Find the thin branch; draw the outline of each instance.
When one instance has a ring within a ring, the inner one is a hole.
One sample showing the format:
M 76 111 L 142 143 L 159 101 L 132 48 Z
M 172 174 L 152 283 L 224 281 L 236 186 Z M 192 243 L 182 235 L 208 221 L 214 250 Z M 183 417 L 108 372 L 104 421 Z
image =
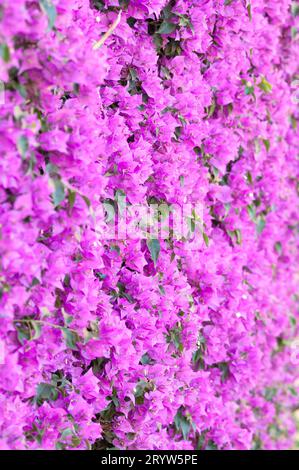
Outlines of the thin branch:
M 107 31 L 102 36 L 100 40 L 96 42 L 93 46 L 93 49 L 96 50 L 100 48 L 104 43 L 106 40 L 113 32 L 116 28 L 120 22 L 122 13 L 122 9 L 121 11 L 120 9 L 118 15 L 116 19 L 111 25 Z
M 13 320 L 13 323 L 28 323 L 33 322 L 45 325 L 51 327 L 56 328 L 61 330 L 65 330 L 66 329 L 78 335 L 80 334 L 75 330 L 68 327 L 55 324 L 41 320 L 29 319 L 19 319 L 17 320 Z M 30 329 L 30 326 L 29 327 Z

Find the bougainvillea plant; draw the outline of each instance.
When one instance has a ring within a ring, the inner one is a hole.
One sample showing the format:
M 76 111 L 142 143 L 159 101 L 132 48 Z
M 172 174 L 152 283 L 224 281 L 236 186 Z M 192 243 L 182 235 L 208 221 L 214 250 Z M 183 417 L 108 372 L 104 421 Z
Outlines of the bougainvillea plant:
M 284 0 L 0 0 L 0 150 L 0 329 L 1 449 L 283 449 L 291 447 L 295 431 L 292 413 L 299 403 L 296 386 L 299 360 L 297 356 L 299 255 L 298 65 L 299 61 L 298 32 L 299 4 Z M 108 206 L 114 207 L 120 195 L 125 196 L 127 206 L 161 203 L 165 205 L 202 204 L 202 217 L 193 212 L 191 228 L 201 219 L 200 244 L 171 236 L 149 239 L 137 237 L 101 237 L 111 219 Z

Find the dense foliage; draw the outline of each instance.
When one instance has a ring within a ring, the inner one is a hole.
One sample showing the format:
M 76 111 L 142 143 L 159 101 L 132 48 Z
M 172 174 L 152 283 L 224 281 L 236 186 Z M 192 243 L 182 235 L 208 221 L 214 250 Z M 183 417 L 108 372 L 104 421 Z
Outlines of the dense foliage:
M 0 108 L 1 159 L 0 163 L 1 297 L 0 334 L 3 357 L 0 365 L 1 411 L 1 449 L 69 449 L 73 448 L 166 449 L 258 449 L 289 448 L 295 431 L 291 411 L 299 404 L 295 382 L 299 362 L 294 345 L 298 332 L 298 191 L 298 80 L 298 4 L 282 0 L 0 0 L 0 78 L 4 85 Z M 111 239 L 99 235 L 111 221 L 106 202 L 114 204 L 119 194 L 125 195 L 127 204 L 202 204 L 202 220 L 195 212 L 191 227 L 202 221 L 201 245 L 171 237 L 151 241 L 137 238 Z

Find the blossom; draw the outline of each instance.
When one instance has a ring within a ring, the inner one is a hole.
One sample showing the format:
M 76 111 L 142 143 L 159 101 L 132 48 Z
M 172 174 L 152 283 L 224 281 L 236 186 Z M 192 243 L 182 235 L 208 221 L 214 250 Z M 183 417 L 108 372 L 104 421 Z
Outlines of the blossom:
M 0 330 L 1 448 L 6 449 L 210 449 L 287 449 L 292 445 L 295 429 L 291 414 L 299 399 L 295 381 L 298 371 L 292 346 L 298 335 L 298 145 L 297 141 L 298 109 L 293 98 L 298 59 L 298 16 L 287 0 L 224 1 L 108 0 L 55 0 L 30 2 L 1 0 L 0 78 L 5 85 L 5 100 L 0 105 L 1 158 L 0 163 Z M 203 208 L 201 215 L 194 210 L 187 221 L 194 240 L 159 234 L 152 244 L 139 232 L 135 218 L 153 203 L 164 208 L 157 219 L 189 205 Z

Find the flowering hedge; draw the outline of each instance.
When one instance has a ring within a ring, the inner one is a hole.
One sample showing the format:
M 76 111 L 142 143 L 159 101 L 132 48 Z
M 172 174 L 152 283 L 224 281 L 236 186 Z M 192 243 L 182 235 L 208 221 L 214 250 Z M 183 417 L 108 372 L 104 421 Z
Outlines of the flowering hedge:
M 294 341 L 298 333 L 298 197 L 299 187 L 296 86 L 299 53 L 297 32 L 299 5 L 285 0 L 17 0 L 0 0 L 0 79 L 4 85 L 0 110 L 1 159 L 0 163 L 1 293 L 0 335 L 1 339 L 1 449 L 106 449 L 272 449 L 290 447 L 295 430 L 291 411 L 299 404 L 295 384 L 298 363 Z M 118 194 L 125 195 L 128 204 L 202 204 L 202 245 L 198 246 L 171 236 L 150 242 L 139 238 L 113 239 L 99 237 L 98 228 L 108 225 L 106 201 L 115 202 Z

